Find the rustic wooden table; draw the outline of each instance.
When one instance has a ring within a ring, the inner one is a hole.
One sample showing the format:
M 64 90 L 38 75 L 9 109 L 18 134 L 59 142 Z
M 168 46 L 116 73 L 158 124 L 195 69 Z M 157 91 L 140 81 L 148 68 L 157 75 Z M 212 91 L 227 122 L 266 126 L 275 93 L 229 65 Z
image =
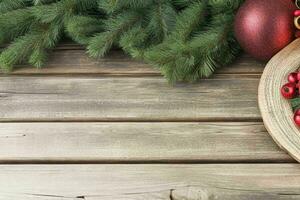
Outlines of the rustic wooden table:
M 257 88 L 264 65 L 244 56 L 233 65 L 222 69 L 211 79 L 203 80 L 196 84 L 178 84 L 171 87 L 158 72 L 145 64 L 133 61 L 119 52 L 113 52 L 104 59 L 97 61 L 88 58 L 81 47 L 70 45 L 62 45 L 51 54 L 50 62 L 47 67 L 41 70 L 30 68 L 19 68 L 11 75 L 1 75 L 0 84 L 0 199 L 33 200 L 61 200 L 68 199 L 103 200 L 160 199 L 166 200 L 247 199 L 300 199 L 300 166 L 284 152 L 277 147 L 264 128 L 257 104 Z

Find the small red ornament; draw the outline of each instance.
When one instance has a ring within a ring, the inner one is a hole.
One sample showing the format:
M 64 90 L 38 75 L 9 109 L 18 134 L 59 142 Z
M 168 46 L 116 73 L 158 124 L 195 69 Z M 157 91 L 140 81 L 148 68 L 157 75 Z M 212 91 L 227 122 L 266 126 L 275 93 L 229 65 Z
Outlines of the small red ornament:
M 295 73 L 290 73 L 288 76 L 288 82 L 291 83 L 298 83 L 299 79 L 298 78 L 298 73 L 294 72 Z
M 297 76 L 298 81 L 300 81 L 300 71 L 299 73 L 298 71 Z
M 295 111 L 294 116 L 294 121 L 296 125 L 300 126 L 300 109 L 299 109 Z
M 296 96 L 297 91 L 296 84 L 294 83 L 288 83 L 284 85 L 281 89 L 281 93 L 283 97 L 287 99 L 291 99 Z
M 294 16 L 300 16 L 300 10 L 296 10 L 295 12 L 294 10 Z
M 254 57 L 261 60 L 268 60 L 279 51 L 294 40 L 295 33 L 294 18 L 294 12 L 297 8 L 293 0 L 246 0 L 244 4 L 240 8 L 235 19 L 235 35 L 240 44 L 245 51 Z

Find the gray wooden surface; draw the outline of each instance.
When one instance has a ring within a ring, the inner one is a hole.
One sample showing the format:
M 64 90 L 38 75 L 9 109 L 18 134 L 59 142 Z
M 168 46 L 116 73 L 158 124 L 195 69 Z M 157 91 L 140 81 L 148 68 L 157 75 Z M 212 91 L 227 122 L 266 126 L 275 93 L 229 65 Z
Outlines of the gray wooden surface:
M 220 122 L 164 123 L 80 123 L 8 123 L 0 124 L 0 152 L 1 162 L 21 161 L 26 162 L 51 161 L 68 162 L 134 162 L 144 161 L 149 162 L 199 162 L 201 163 L 210 162 L 293 162 L 293 160 L 278 148 L 271 139 L 260 122 L 244 122 L 222 123 Z
M 219 70 L 214 77 L 195 84 L 178 84 L 171 87 L 157 71 L 144 63 L 132 60 L 120 52 L 113 52 L 105 58 L 97 61 L 88 58 L 80 46 L 62 45 L 53 52 L 47 67 L 41 70 L 20 66 L 10 75 L 0 75 L 0 199 L 49 200 L 70 199 L 103 200 L 114 199 L 127 200 L 132 199 L 149 200 L 160 199 L 164 200 L 261 199 L 300 199 L 300 166 L 290 157 L 276 146 L 264 128 L 257 105 L 257 87 L 264 65 L 244 55 L 234 64 Z
M 207 165 L 189 164 L 168 164 L 158 165 L 144 164 L 136 165 L 116 164 L 108 165 L 104 164 L 100 165 L 86 165 L 10 165 L 0 166 L 0 194 L 2 198 L 37 199 L 100 199 L 104 198 L 109 199 L 158 199 L 169 200 L 174 199 L 179 200 L 190 199 L 195 200 L 210 199 L 291 199 L 292 197 L 299 200 L 300 174 L 299 165 L 293 164 L 248 164 L 205 164 Z

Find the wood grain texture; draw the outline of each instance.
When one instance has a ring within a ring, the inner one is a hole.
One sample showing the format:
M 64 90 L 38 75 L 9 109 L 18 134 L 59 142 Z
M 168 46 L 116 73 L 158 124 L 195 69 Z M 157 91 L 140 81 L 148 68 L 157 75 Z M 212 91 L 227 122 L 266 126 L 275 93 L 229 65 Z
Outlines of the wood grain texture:
M 12 73 L 13 75 L 17 75 L 21 74 L 26 75 L 45 75 L 50 74 L 52 75 L 57 74 L 70 75 L 68 74 L 101 75 L 124 75 L 128 76 L 130 75 L 135 76 L 139 75 L 139 76 L 143 75 L 147 76 L 154 75 L 160 75 L 159 71 L 148 65 L 140 61 L 135 61 L 120 51 L 113 51 L 109 53 L 106 57 L 99 59 L 94 59 L 90 58 L 85 54 L 85 50 L 59 50 L 51 53 L 48 59 L 48 61 L 43 68 L 39 69 L 26 65 L 19 65 Z
M 85 50 L 73 50 L 67 49 L 67 45 L 65 50 L 61 48 L 50 53 L 47 64 L 41 70 L 27 65 L 18 65 L 12 73 L 14 75 L 45 75 L 50 74 L 76 75 L 80 74 L 89 75 L 130 76 L 160 76 L 160 72 L 152 66 L 143 62 L 134 60 L 120 51 L 113 51 L 103 58 L 99 59 L 94 59 L 90 58 L 86 55 Z M 232 65 L 224 67 L 218 70 L 217 69 L 217 74 L 261 74 L 264 67 L 264 63 L 258 62 L 246 55 L 244 55 L 235 61 Z
M 223 120 L 227 121 L 240 120 L 260 120 L 260 116 L 257 105 L 257 90 L 259 78 L 219 78 L 203 80 L 198 84 L 179 84 L 175 86 L 170 86 L 162 77 L 134 78 L 102 78 L 92 77 L 86 78 L 74 77 L 0 77 L 0 121 L 208 121 Z
M 239 164 L 217 165 L 213 164 L 211 165 L 4 165 L 0 166 L 0 199 L 23 199 L 27 200 L 38 199 L 46 200 L 51 199 L 85 199 L 89 200 L 108 199 L 141 199 L 147 195 L 147 199 L 180 200 L 184 199 L 193 200 L 202 199 L 206 200 L 225 199 L 231 199 L 235 200 L 246 199 L 248 200 L 253 199 L 259 200 L 272 199 L 300 199 L 300 169 L 298 164 Z
M 261 112 L 265 125 L 269 132 L 276 142 L 292 156 L 300 162 L 300 132 L 298 127 L 296 127 L 293 121 L 293 115 L 291 106 L 288 101 L 283 98 L 280 93 L 280 89 L 287 81 L 287 75 L 292 72 L 296 71 L 299 67 L 300 61 L 300 40 L 298 39 L 291 44 L 275 56 L 271 60 L 267 65 L 263 74 L 259 87 L 259 105 Z
M 0 163 L 17 162 L 86 162 L 99 162 L 103 163 L 112 162 L 190 162 L 289 162 L 293 162 L 293 160 L 278 148 L 269 137 L 261 123 L 16 123 L 2 123 L 0 126 Z
M 173 87 L 167 84 L 157 71 L 142 62 L 133 61 L 123 54 L 112 52 L 108 57 L 98 60 L 89 59 L 85 54 L 82 47 L 71 44 L 60 45 L 51 55 L 50 61 L 44 69 L 38 70 L 31 68 L 19 67 L 11 76 L 1 75 L 0 84 L 0 200 L 163 200 L 268 200 L 281 200 L 300 199 L 300 166 L 295 164 L 248 164 L 252 162 L 293 162 L 290 157 L 278 148 L 269 138 L 261 122 L 261 118 L 257 106 L 257 88 L 263 65 L 246 56 L 238 60 L 233 65 L 220 69 L 214 78 L 203 80 L 198 84 L 179 84 Z M 240 162 L 245 164 L 192 164 L 193 163 L 215 163 Z M 24 163 L 10 166 L 6 163 Z M 44 165 L 27 165 L 36 162 Z M 99 164 L 110 162 L 116 164 Z M 177 162 L 190 164 L 173 164 Z

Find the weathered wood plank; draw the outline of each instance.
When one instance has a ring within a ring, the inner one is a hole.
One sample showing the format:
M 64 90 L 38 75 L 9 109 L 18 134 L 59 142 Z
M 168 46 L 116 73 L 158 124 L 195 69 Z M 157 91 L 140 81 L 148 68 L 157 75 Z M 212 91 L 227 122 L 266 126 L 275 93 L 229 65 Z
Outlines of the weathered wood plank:
M 98 59 L 94 59 L 90 58 L 86 55 L 84 50 L 64 50 L 62 51 L 55 51 L 50 54 L 47 64 L 41 69 L 37 69 L 33 67 L 26 65 L 21 65 L 16 68 L 11 74 L 18 75 L 36 75 L 43 74 L 41 75 L 54 74 L 86 74 L 111 75 L 148 75 L 160 75 L 159 71 L 148 65 L 140 61 L 135 61 L 124 54 L 120 51 L 113 51 L 108 55 L 104 58 Z
M 0 191 L 0 200 L 21 200 L 19 199 L 26 200 L 170 200 L 170 193 L 169 191 L 163 192 L 165 191 L 161 192 L 154 193 L 136 194 L 127 194 L 123 195 L 103 196 L 88 196 L 68 197 L 51 195 L 35 194 L 19 194 L 1 193 Z
M 99 195 L 91 196 L 86 196 L 68 197 L 51 195 L 35 194 L 22 194 L 0 193 L 0 200 L 20 200 L 18 199 L 27 200 L 71 200 L 69 199 L 76 200 L 115 200 L 220 200 L 218 199 L 225 200 L 300 200 L 299 194 L 278 194 L 270 192 L 258 191 L 232 191 L 229 189 L 220 189 L 205 187 L 183 187 L 178 189 L 173 189 L 169 191 L 147 192 L 139 194 L 140 193 L 135 194 L 113 195 L 103 196 Z
M 2 123 L 0 126 L 0 163 L 17 162 L 100 162 L 104 163 L 111 162 L 205 162 L 295 162 L 276 146 L 263 127 L 262 123 Z
M 202 199 L 206 200 L 223 199 L 227 200 L 254 199 L 258 200 L 273 199 L 300 199 L 300 169 L 298 164 L 247 164 L 249 165 L 238 164 L 218 165 L 212 164 L 210 165 L 4 165 L 0 166 L 0 199 L 24 199 L 28 200 L 37 199 L 85 199 L 89 200 L 108 199 L 142 199 L 142 197 L 149 197 L 145 199 L 181 200 L 184 199 L 191 200 Z
M 209 79 L 203 80 L 198 84 L 179 84 L 175 86 L 171 86 L 161 77 L 135 78 L 103 78 L 91 77 L 87 78 L 73 77 L 0 77 L 0 121 L 211 121 L 220 120 L 224 121 L 243 120 L 261 120 L 257 105 L 257 94 L 258 78 L 242 78 L 238 77 Z
M 123 75 L 130 76 L 128 75 L 137 76 L 156 76 L 160 75 L 160 72 L 149 64 L 139 61 L 134 60 L 120 51 L 113 51 L 104 58 L 98 59 L 94 59 L 90 58 L 86 55 L 85 50 L 70 50 L 57 50 L 51 53 L 46 66 L 41 69 L 36 69 L 36 68 L 24 65 L 19 66 L 14 70 L 12 74 L 17 75 L 23 74 L 26 75 L 36 75 L 43 74 L 41 75 L 54 74 L 87 74 L 110 75 Z M 258 62 L 246 55 L 241 56 L 234 64 L 222 68 L 217 70 L 217 74 L 261 74 L 264 67 L 264 63 Z

